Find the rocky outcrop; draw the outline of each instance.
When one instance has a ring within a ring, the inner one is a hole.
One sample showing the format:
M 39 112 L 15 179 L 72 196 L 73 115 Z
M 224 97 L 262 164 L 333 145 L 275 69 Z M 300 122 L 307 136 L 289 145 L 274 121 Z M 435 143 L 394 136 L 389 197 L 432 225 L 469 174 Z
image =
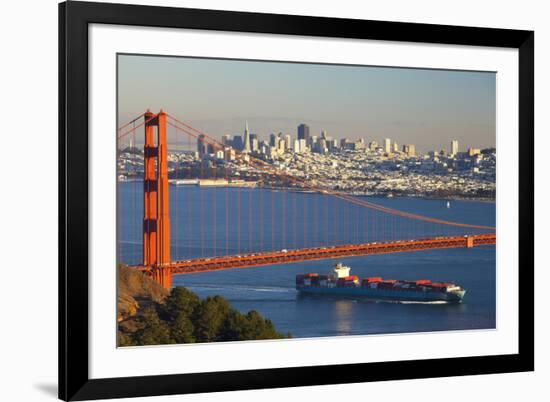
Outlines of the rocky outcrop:
M 134 270 L 122 265 L 118 266 L 118 283 L 117 306 L 117 319 L 119 322 L 137 314 L 139 310 L 153 303 L 163 303 L 169 292 L 155 282 L 148 276 L 140 271 Z

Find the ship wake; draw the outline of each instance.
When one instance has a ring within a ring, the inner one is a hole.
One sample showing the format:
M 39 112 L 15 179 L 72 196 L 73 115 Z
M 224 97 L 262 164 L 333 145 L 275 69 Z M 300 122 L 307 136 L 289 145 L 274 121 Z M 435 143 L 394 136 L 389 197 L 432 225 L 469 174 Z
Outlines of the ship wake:
M 399 304 L 403 304 L 424 305 L 433 305 L 448 304 L 452 304 L 451 302 L 442 300 L 432 301 L 421 301 L 399 300 L 375 300 L 376 303 L 382 303 Z

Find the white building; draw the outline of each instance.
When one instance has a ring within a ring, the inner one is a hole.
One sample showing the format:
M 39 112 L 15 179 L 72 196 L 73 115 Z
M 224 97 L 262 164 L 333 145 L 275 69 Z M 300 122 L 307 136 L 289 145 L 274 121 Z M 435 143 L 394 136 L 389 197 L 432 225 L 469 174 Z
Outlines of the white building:
M 458 154 L 458 140 L 452 140 L 451 145 L 451 156 L 454 156 Z
M 391 153 L 391 144 L 392 146 L 391 139 L 389 138 L 385 138 L 383 142 L 383 146 L 384 152 L 388 154 Z
M 243 141 L 244 143 L 243 148 L 243 152 L 248 153 L 251 151 L 250 137 L 249 132 L 248 126 L 248 122 L 246 120 L 245 125 L 244 137 Z
M 278 147 L 278 152 L 279 154 L 283 154 L 285 152 L 286 146 L 286 140 L 282 138 L 279 138 L 278 140 L 277 149 Z
M 408 156 L 414 156 L 416 155 L 415 150 L 415 145 L 413 144 L 406 144 L 404 145 L 403 146 L 403 152 Z
M 291 136 L 287 134 L 285 137 L 285 150 L 290 150 L 292 149 L 292 145 Z
M 259 149 L 259 143 L 257 138 L 253 138 L 251 141 L 251 143 L 252 151 L 257 152 Z
M 298 139 L 295 139 L 293 145 L 293 150 L 295 153 L 299 153 L 300 151 L 300 143 Z
M 300 139 L 299 142 L 299 152 L 306 152 L 308 150 L 307 141 L 304 139 Z
M 397 142 L 395 142 L 393 143 L 393 147 L 392 151 L 395 153 L 398 153 L 399 152 L 399 148 Z

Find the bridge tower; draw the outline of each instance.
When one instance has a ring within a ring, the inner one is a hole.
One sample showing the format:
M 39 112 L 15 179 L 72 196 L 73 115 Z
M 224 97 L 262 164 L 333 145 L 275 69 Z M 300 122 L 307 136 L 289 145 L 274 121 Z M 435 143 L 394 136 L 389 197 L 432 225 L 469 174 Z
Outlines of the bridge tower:
M 156 115 L 148 110 L 145 114 L 144 169 L 144 207 L 143 230 L 143 265 L 151 267 L 152 278 L 168 290 L 172 285 L 172 276 L 171 269 L 165 266 L 170 263 L 170 232 L 169 209 L 169 192 L 167 158 L 166 114 L 162 110 Z

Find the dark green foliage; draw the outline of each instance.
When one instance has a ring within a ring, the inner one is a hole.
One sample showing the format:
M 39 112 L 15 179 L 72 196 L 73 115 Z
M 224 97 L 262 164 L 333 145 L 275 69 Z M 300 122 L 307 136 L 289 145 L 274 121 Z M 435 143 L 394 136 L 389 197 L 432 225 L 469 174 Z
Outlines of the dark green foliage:
M 183 287 L 178 286 L 173 289 L 170 294 L 166 299 L 164 306 L 164 312 L 170 317 L 175 317 L 182 313 L 189 317 L 200 303 L 199 297 L 195 294 Z
M 184 343 L 251 340 L 264 339 L 278 339 L 286 337 L 277 332 L 270 320 L 264 319 L 257 311 L 251 311 L 244 315 L 232 308 L 222 296 L 215 296 L 200 300 L 197 295 L 182 287 L 175 287 L 165 300 L 164 304 L 154 303 L 154 307 L 149 307 L 134 317 L 119 323 L 118 346 L 147 345 L 153 345 L 175 343 Z
M 247 339 L 246 335 L 248 323 L 244 315 L 241 314 L 235 310 L 231 310 L 228 314 L 225 319 L 222 327 L 219 332 L 219 341 L 229 341 L 242 340 Z
M 170 328 L 165 322 L 161 320 L 154 308 L 148 308 L 143 311 L 138 321 L 140 329 L 134 334 L 133 338 L 137 345 L 168 344 L 176 342 L 171 338 Z
M 238 311 L 232 310 L 226 317 L 223 326 L 219 332 L 219 340 L 225 341 L 242 340 L 276 339 L 284 338 L 284 336 L 276 331 L 271 321 L 263 318 L 259 313 L 253 310 L 244 315 L 240 314 Z
M 245 335 L 246 339 L 275 339 L 281 338 L 285 337 L 277 332 L 273 324 L 269 319 L 264 319 L 257 311 L 253 310 L 246 314 L 246 318 L 248 325 L 246 326 L 247 332 L 243 335 Z
M 231 309 L 228 302 L 222 296 L 215 296 L 213 297 L 209 297 L 201 302 L 193 313 L 195 325 L 195 336 L 197 340 L 204 342 L 210 342 L 218 340 L 218 335 L 223 324 Z
M 179 314 L 172 323 L 171 328 L 171 335 L 173 340 L 177 343 L 195 343 L 194 326 L 191 320 L 187 315 L 183 314 Z

